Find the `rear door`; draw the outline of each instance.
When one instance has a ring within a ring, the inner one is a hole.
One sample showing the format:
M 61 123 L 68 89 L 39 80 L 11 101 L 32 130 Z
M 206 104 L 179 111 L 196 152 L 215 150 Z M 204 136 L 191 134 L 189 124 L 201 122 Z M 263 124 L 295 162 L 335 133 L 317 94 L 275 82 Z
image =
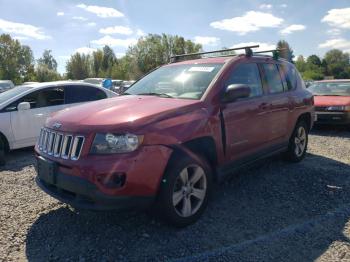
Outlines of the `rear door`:
M 267 108 L 268 106 L 267 119 L 268 125 L 266 131 L 268 136 L 267 140 L 271 145 L 280 144 L 286 141 L 286 137 L 289 129 L 288 125 L 289 109 L 289 99 L 285 92 L 287 91 L 287 85 L 283 83 L 280 71 L 275 63 L 264 63 L 260 65 L 263 72 L 263 82 L 266 89 L 268 93 L 267 98 Z
M 43 126 L 48 116 L 53 112 L 63 109 L 64 105 L 64 87 L 51 87 L 43 89 L 28 94 L 7 106 L 6 110 L 11 112 L 11 125 L 15 140 L 15 148 L 30 146 L 34 145 L 40 132 L 41 127 Z M 22 102 L 29 102 L 31 106 L 30 110 L 18 111 L 17 108 L 18 104 Z
M 233 70 L 224 84 L 225 88 L 231 84 L 244 84 L 250 87 L 252 91 L 250 97 L 222 105 L 222 114 L 224 119 L 226 136 L 226 150 L 227 162 L 229 162 L 258 153 L 262 149 L 265 147 L 266 137 L 266 133 L 265 129 L 267 128 L 266 117 L 266 98 L 265 98 L 259 69 L 256 63 L 248 63 L 244 64 L 240 64 L 235 68 Z

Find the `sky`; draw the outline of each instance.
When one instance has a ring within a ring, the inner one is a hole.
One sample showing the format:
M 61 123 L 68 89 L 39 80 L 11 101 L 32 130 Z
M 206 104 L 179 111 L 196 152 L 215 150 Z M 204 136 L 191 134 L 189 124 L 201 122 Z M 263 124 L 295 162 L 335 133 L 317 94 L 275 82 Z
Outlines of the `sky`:
M 179 35 L 203 45 L 204 51 L 255 44 L 259 44 L 261 49 L 272 49 L 280 38 L 288 41 L 296 56 L 300 55 L 307 56 L 314 54 L 321 56 L 334 47 L 350 53 L 350 0 L 306 0 L 280 1 L 274 0 L 268 1 L 248 0 L 244 1 L 230 0 L 178 0 L 174 1 L 158 0 L 0 0 L 0 33 L 8 33 L 22 43 L 31 47 L 37 60 L 45 49 L 50 49 L 58 63 L 58 71 L 64 74 L 66 62 L 74 52 L 89 53 L 107 44 L 112 47 L 117 57 L 123 56 L 129 46 L 135 44 L 139 38 L 150 33 Z

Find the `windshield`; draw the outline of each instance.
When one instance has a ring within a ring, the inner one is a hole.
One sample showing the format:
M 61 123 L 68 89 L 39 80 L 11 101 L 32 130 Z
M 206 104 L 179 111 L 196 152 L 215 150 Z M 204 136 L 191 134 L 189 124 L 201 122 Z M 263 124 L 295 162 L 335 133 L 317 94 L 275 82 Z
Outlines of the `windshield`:
M 348 82 L 325 82 L 315 83 L 311 84 L 309 88 L 307 89 L 309 90 L 315 95 L 319 95 L 338 96 L 350 96 L 350 81 Z
M 2 93 L 0 93 L 0 104 L 4 103 L 5 102 L 13 97 L 14 97 L 30 89 L 32 87 L 26 86 L 19 86 L 9 90 Z
M 224 64 L 181 64 L 179 65 L 174 65 L 162 67 L 149 74 L 134 84 L 127 90 L 125 94 L 138 95 L 157 95 L 170 98 L 196 99 L 200 99 L 212 80 Z

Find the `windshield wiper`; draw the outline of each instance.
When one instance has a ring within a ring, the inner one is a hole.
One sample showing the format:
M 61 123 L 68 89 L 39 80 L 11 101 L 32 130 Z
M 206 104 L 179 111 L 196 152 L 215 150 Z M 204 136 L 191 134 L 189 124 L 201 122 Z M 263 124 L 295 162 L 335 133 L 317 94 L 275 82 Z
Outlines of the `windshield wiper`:
M 147 93 L 140 93 L 136 95 L 145 95 L 156 96 L 169 98 L 173 98 L 174 97 L 165 93 L 160 93 L 151 92 Z

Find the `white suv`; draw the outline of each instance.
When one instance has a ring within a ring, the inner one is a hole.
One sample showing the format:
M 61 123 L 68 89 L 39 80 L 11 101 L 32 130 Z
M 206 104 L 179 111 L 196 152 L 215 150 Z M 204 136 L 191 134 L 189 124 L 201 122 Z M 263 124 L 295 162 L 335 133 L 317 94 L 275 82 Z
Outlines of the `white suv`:
M 110 97 L 116 96 L 116 94 L 104 88 L 81 82 L 62 81 L 58 82 L 52 82 L 28 85 L 23 86 L 19 86 L 0 94 L 0 164 L 4 162 L 4 157 L 5 151 L 26 147 L 34 146 L 40 132 L 40 128 L 44 125 L 46 118 L 52 113 L 84 102 L 93 101 Z

